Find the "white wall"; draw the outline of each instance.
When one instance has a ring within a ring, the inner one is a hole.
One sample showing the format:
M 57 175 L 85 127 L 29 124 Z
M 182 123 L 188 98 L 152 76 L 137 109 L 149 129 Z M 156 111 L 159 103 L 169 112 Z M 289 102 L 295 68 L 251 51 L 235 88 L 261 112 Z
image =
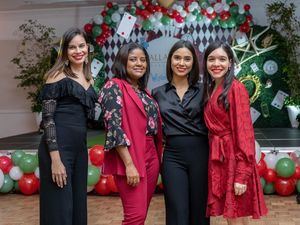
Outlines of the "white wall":
M 9 61 L 16 55 L 19 41 L 16 33 L 18 26 L 28 19 L 36 19 L 41 23 L 56 28 L 56 33 L 59 37 L 68 28 L 74 26 L 83 27 L 92 17 L 101 12 L 102 8 L 101 6 L 98 7 L 72 8 L 58 9 L 36 10 L 18 11 L 0 12 L 0 68 L 0 138 L 29 132 L 36 131 L 37 129 L 34 117 L 30 110 L 30 105 L 26 98 L 26 92 L 20 88 L 16 88 L 17 82 L 13 77 L 17 72 L 13 64 Z M 255 23 L 261 25 L 267 25 L 267 19 L 265 13 L 265 4 L 273 1 L 269 0 L 248 0 L 250 1 L 241 0 L 241 2 L 250 4 Z M 300 0 L 293 1 L 296 5 L 300 5 Z M 297 9 L 297 14 L 300 15 L 300 6 Z

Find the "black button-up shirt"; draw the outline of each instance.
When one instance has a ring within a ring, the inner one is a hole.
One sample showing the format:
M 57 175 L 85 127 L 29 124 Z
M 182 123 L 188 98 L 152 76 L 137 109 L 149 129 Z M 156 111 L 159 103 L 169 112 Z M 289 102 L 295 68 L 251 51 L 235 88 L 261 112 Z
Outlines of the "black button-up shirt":
M 157 88 L 153 89 L 152 94 L 156 100 L 159 106 L 163 121 L 163 130 L 165 136 L 176 135 L 207 135 L 207 129 L 204 122 L 203 113 L 203 84 L 199 82 L 198 83 L 190 87 L 184 95 L 181 102 L 180 99 L 176 92 L 176 88 L 172 84 L 168 83 Z

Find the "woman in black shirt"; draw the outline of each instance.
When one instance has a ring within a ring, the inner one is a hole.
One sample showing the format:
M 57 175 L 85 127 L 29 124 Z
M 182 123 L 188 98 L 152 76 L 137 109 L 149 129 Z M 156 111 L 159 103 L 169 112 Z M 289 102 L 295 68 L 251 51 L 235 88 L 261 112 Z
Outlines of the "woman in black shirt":
M 166 211 L 166 225 L 205 225 L 209 224 L 209 220 L 206 216 L 207 188 L 208 148 L 207 130 L 203 118 L 203 107 L 202 103 L 203 89 L 203 85 L 199 80 L 199 65 L 195 50 L 190 42 L 181 40 L 174 44 L 169 53 L 166 68 L 168 83 L 153 90 L 152 95 L 158 102 L 163 120 L 163 127 L 165 139 L 165 148 L 163 157 L 162 174 L 164 188 Z

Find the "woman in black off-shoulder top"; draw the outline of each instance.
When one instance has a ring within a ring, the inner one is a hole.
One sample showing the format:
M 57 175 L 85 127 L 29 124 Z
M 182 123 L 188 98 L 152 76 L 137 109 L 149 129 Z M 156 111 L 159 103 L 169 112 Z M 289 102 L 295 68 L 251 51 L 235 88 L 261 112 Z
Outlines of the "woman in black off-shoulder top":
M 40 97 L 42 101 L 42 121 L 45 131 L 39 147 L 40 189 L 40 225 L 87 225 L 87 207 L 86 198 L 88 155 L 86 141 L 86 129 L 87 119 L 93 119 L 95 103 L 97 96 L 92 86 L 92 78 L 90 74 L 90 65 L 88 61 L 88 48 L 86 34 L 82 31 L 76 28 L 70 28 L 64 35 L 61 43 L 60 52 L 56 62 L 52 69 L 45 75 L 46 83 L 43 88 Z

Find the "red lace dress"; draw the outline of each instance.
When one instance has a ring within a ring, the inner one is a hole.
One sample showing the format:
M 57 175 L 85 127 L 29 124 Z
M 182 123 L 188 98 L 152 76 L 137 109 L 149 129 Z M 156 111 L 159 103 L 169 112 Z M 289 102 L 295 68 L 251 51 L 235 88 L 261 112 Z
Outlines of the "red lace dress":
M 266 214 L 267 210 L 255 161 L 255 146 L 254 133 L 250 115 L 249 97 L 248 93 L 243 84 L 236 80 L 234 80 L 228 94 L 228 99 L 230 106 L 229 110 L 226 112 L 222 105 L 217 104 L 217 97 L 221 94 L 223 86 L 219 86 L 205 107 L 204 116 L 206 124 L 209 130 L 210 151 L 209 166 L 209 187 L 207 211 L 207 216 L 217 216 L 222 215 L 226 218 L 234 218 L 248 216 L 256 218 Z M 247 184 L 247 191 L 242 195 L 237 197 L 234 193 L 234 182 L 243 184 Z

